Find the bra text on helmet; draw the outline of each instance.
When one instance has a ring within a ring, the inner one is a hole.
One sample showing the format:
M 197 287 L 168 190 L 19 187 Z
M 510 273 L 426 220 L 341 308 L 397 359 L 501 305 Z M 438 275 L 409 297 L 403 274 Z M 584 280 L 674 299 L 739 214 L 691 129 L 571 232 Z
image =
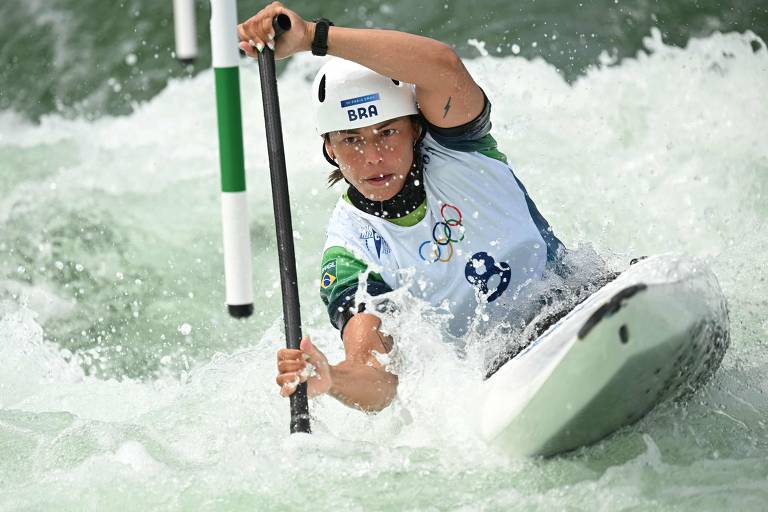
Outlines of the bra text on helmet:
M 351 121 L 355 121 L 359 119 L 370 118 L 378 116 L 378 111 L 375 105 L 369 105 L 365 108 L 360 106 L 346 110 L 350 122 Z M 346 99 L 341 101 L 340 104 L 342 108 L 350 107 L 380 100 L 380 96 L 379 93 L 372 93 L 367 95 Z
M 378 116 L 378 113 L 375 105 L 370 105 L 367 107 L 359 107 L 355 110 L 356 109 L 352 109 L 346 110 L 350 121 L 354 121 L 360 119 Z

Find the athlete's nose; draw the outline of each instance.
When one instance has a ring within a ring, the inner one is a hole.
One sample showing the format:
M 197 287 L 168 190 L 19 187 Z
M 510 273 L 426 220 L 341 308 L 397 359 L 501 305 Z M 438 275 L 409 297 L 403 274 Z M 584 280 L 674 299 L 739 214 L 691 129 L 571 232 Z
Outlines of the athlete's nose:
M 378 142 L 366 142 L 363 146 L 362 150 L 365 158 L 366 164 L 371 165 L 376 165 L 382 162 L 382 153 L 380 145 Z

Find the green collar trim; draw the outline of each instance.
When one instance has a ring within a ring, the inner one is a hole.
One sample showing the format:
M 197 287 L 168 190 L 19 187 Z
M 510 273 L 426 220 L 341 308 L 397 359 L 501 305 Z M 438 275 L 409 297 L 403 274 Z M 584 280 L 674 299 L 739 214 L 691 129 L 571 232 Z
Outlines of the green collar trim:
M 403 217 L 397 218 L 385 219 L 394 224 L 403 227 L 410 227 L 416 225 L 426 216 L 427 208 L 426 198 L 416 209 Z M 347 192 L 343 193 L 342 198 L 351 205 L 354 206 L 348 196 Z
M 403 217 L 398 218 L 386 219 L 396 225 L 403 227 L 409 227 L 413 226 L 417 224 L 425 217 L 427 209 L 427 203 L 425 199 L 418 207 Z

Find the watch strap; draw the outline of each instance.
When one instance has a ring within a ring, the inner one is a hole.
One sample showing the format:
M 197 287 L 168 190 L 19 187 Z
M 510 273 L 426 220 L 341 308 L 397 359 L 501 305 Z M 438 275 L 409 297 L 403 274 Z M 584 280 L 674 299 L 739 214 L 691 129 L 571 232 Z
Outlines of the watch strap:
M 315 20 L 315 31 L 311 47 L 312 54 L 318 56 L 325 56 L 328 50 L 327 43 L 329 30 L 330 26 L 334 26 L 333 22 L 324 18 L 319 18 Z

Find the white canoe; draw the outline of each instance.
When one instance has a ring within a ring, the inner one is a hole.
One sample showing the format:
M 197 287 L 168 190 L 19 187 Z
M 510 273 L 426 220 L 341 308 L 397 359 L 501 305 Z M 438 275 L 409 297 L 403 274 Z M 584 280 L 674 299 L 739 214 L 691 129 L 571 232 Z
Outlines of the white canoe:
M 554 455 L 596 442 L 621 427 L 636 421 L 662 401 L 683 396 L 708 379 L 717 369 L 729 344 L 728 314 L 723 296 L 714 274 L 704 265 L 682 257 L 657 256 L 641 260 L 594 294 L 546 331 L 526 349 L 505 364 L 481 386 L 480 432 L 487 441 L 514 455 Z

